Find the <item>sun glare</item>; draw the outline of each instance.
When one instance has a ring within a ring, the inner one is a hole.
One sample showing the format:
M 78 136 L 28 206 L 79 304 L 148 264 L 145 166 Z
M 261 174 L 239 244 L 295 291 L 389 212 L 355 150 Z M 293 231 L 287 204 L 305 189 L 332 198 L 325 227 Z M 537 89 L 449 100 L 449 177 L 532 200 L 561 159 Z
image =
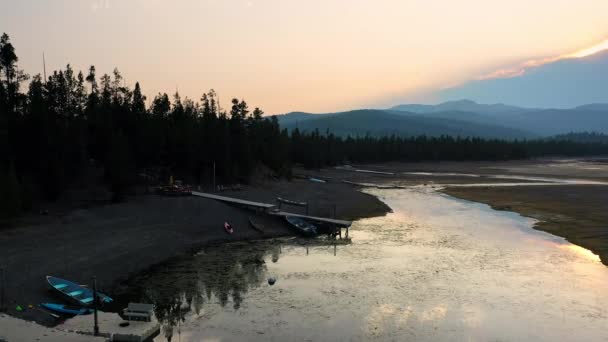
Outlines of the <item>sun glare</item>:
M 561 245 L 558 247 L 563 248 L 568 250 L 574 254 L 586 260 L 594 262 L 601 262 L 600 256 L 596 254 L 589 250 L 574 244 L 564 244 L 566 245 Z
M 563 57 L 570 58 L 581 58 L 589 56 L 605 50 L 608 50 L 608 39 L 594 46 L 581 50 L 565 56 Z

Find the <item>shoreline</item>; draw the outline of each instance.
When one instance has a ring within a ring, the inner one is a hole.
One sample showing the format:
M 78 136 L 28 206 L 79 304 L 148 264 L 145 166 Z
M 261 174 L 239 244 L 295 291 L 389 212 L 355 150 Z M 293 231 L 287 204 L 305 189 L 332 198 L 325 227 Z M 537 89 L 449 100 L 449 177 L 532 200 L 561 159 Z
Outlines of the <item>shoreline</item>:
M 183 256 L 206 247 L 229 242 L 267 239 L 294 235 L 293 231 L 279 218 L 264 215 L 255 217 L 265 225 L 266 231 L 263 235 L 249 227 L 248 219 L 256 213 L 212 200 L 192 197 L 165 197 L 154 195 L 130 197 L 127 202 L 74 210 L 61 216 L 35 217 L 26 225 L 3 229 L 0 238 L 0 266 L 8 270 L 6 294 L 9 315 L 53 327 L 57 322 L 48 315 L 37 310 L 15 311 L 15 305 L 28 306 L 57 300 L 46 288 L 43 277 L 48 274 L 87 284 L 93 275 L 97 276 L 100 289 L 113 296 L 124 293 L 128 279 L 170 259 Z M 567 177 L 581 177 L 556 167 L 543 168 L 543 161 L 516 162 L 510 163 L 421 163 L 364 165 L 365 169 L 380 171 L 380 173 L 357 172 L 341 169 L 295 170 L 301 174 L 292 181 L 271 181 L 244 187 L 241 191 L 225 191 L 221 195 L 275 204 L 277 197 L 309 203 L 310 215 L 336 218 L 348 220 L 385 215 L 391 209 L 376 197 L 361 191 L 362 187 L 355 184 L 373 184 L 394 186 L 468 184 L 481 181 L 498 182 L 485 175 L 500 174 L 526 174 L 523 170 L 533 170 L 527 174 Z M 608 217 L 601 216 L 601 204 L 608 200 L 606 186 L 570 185 L 566 186 L 518 186 L 516 191 L 508 187 L 459 187 L 440 190 L 448 195 L 490 205 L 494 210 L 507 210 L 541 220 L 534 228 L 565 238 L 569 241 L 600 254 L 605 264 L 608 259 L 608 233 L 598 237 L 601 222 L 608 222 Z M 482 195 L 489 190 L 501 192 L 502 202 Z M 222 226 L 228 220 L 235 228 L 235 235 L 226 235 Z M 454 173 L 447 176 L 435 176 L 428 174 L 412 174 L 420 171 Z M 484 175 L 481 179 L 464 175 L 464 171 Z M 326 179 L 327 183 L 310 182 L 307 177 Z M 287 211 L 303 213 L 305 208 L 287 207 Z M 558 198 L 564 199 L 561 204 L 554 201 L 543 208 L 542 204 Z M 607 174 L 592 179 L 608 180 Z M 571 192 L 578 195 L 572 198 L 564 195 Z M 121 309 L 109 307 L 110 312 Z
M 205 247 L 230 242 L 273 238 L 296 235 L 282 219 L 268 215 L 258 215 L 253 211 L 234 207 L 217 201 L 190 196 L 180 197 L 166 197 L 155 195 L 146 195 L 130 198 L 124 203 L 75 210 L 65 215 L 45 218 L 37 224 L 5 228 L 0 236 L 0 266 L 6 270 L 6 286 L 5 290 L 7 314 L 48 326 L 56 325 L 56 319 L 34 308 L 42 302 L 55 302 L 59 300 L 46 288 L 45 275 L 53 275 L 83 284 L 89 284 L 93 276 L 97 277 L 99 288 L 112 296 L 121 294 L 125 283 L 129 278 L 169 259 L 182 256 Z M 246 187 L 239 191 L 227 191 L 220 194 L 243 199 L 274 203 L 278 197 L 310 202 L 309 213 L 316 216 L 331 217 L 335 211 L 336 218 L 349 220 L 383 215 L 391 210 L 386 205 L 373 196 L 363 193 L 350 185 L 332 182 L 322 184 L 297 179 L 290 182 L 276 181 Z M 250 227 L 249 220 L 252 216 L 265 225 L 263 234 Z M 227 235 L 223 228 L 223 222 L 230 222 L 235 229 L 234 235 Z M 303 208 L 294 207 L 283 208 L 295 213 L 303 213 Z M 17 304 L 27 309 L 23 311 L 16 311 Z M 109 306 L 109 312 L 122 309 Z
M 565 239 L 571 243 L 589 250 L 594 254 L 598 256 L 603 264 L 608 266 L 608 231 L 606 231 L 606 222 L 608 222 L 608 215 L 602 206 L 608 199 L 607 186 L 600 187 L 589 185 L 574 186 L 570 185 L 565 189 L 556 186 L 538 187 L 531 188 L 523 186 L 518 187 L 517 191 L 501 188 L 448 187 L 440 191 L 454 197 L 489 205 L 493 210 L 515 212 L 523 216 L 532 218 L 537 220 L 533 228 Z

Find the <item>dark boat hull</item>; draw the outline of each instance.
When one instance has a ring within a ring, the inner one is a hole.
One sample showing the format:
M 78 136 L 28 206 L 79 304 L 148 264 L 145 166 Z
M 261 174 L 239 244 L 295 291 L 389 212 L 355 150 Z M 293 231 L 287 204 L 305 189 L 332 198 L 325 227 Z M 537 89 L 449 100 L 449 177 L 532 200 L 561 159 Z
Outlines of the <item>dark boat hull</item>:
M 318 231 L 317 227 L 306 221 L 298 217 L 292 216 L 285 216 L 287 221 L 299 234 L 308 237 L 313 237 L 318 235 Z
M 252 228 L 257 231 L 261 233 L 264 233 L 264 225 L 260 223 L 255 221 L 251 218 L 249 218 L 249 222 Z

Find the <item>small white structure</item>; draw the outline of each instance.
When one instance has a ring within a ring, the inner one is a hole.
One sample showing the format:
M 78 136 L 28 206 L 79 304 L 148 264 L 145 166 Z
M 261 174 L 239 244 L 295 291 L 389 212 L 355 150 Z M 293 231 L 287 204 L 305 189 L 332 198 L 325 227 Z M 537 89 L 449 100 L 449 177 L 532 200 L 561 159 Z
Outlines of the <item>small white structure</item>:
M 129 303 L 127 308 L 123 309 L 123 316 L 125 316 L 128 321 L 143 320 L 149 322 L 151 321 L 153 314 L 153 304 L 133 303 Z

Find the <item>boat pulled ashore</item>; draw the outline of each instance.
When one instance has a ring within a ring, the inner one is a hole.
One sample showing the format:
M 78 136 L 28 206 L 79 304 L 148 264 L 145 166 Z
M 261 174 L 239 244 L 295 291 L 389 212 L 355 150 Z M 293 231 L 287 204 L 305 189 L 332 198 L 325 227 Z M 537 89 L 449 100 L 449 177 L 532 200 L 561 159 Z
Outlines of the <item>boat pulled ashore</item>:
M 297 216 L 285 216 L 286 221 L 300 234 L 304 236 L 311 237 L 318 235 L 318 228 L 314 225 Z
M 94 291 L 86 287 L 67 280 L 52 276 L 47 276 L 46 279 L 51 288 L 60 293 L 63 297 L 76 304 L 83 306 L 92 306 L 94 299 Z M 109 303 L 113 301 L 113 299 L 103 293 L 97 292 L 98 300 L 101 303 Z

